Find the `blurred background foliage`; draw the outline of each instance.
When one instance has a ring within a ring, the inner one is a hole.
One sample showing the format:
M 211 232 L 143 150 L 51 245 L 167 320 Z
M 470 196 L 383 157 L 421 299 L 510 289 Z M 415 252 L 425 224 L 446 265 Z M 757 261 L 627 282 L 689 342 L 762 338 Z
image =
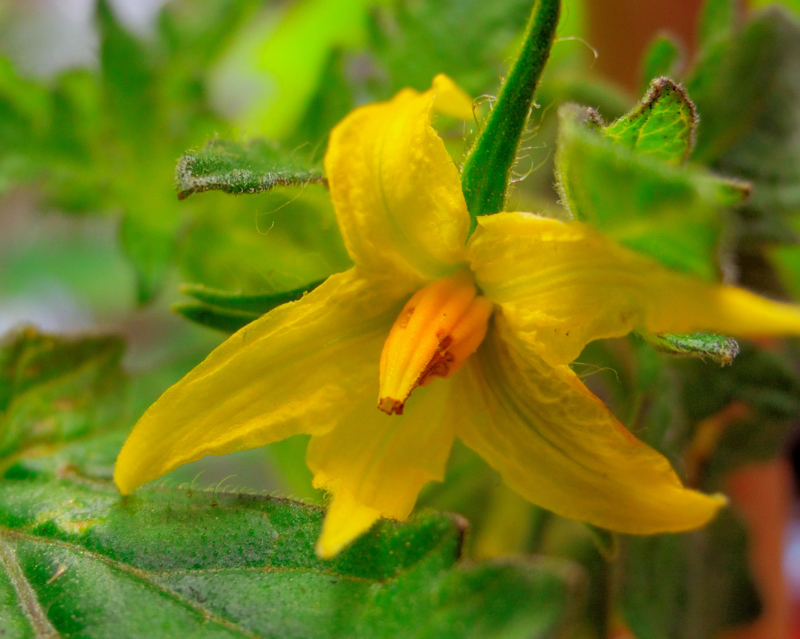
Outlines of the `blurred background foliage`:
M 9 459 L 42 442 L 83 438 L 95 423 L 112 424 L 103 443 L 106 463 L 91 466 L 96 476 L 109 476 L 108 462 L 131 424 L 161 392 L 198 362 L 236 326 L 255 317 L 287 291 L 301 291 L 350 265 L 324 185 L 307 178 L 320 168 L 329 129 L 356 105 L 388 98 L 404 86 L 426 89 L 436 74 L 447 73 L 476 99 L 476 121 L 487 113 L 531 9 L 531 0 L 147 0 L 5 1 L 0 8 L 0 330 L 27 323 L 52 332 L 118 333 L 126 342 L 96 342 L 64 357 L 90 362 L 99 372 L 84 384 L 103 416 L 79 416 L 29 442 L 22 419 L 6 417 L 1 445 Z M 684 84 L 700 115 L 686 176 L 715 174 L 751 183 L 752 195 L 742 203 L 718 200 L 670 210 L 669 225 L 624 198 L 638 185 L 651 189 L 635 158 L 624 186 L 584 168 L 592 201 L 632 216 L 655 238 L 643 249 L 675 267 L 674 239 L 687 239 L 704 265 L 698 272 L 784 299 L 800 294 L 800 80 L 800 8 L 795 1 L 738 3 L 720 0 L 644 4 L 614 0 L 565 0 L 559 31 L 520 155 L 509 208 L 560 215 L 554 175 L 556 140 L 571 144 L 558 129 L 558 109 L 568 101 L 588 105 L 609 123 L 634 108 L 654 77 L 665 75 Z M 472 524 L 466 553 L 477 558 L 536 553 L 572 560 L 588 575 L 583 611 L 575 616 L 570 637 L 704 638 L 754 621 L 764 609 L 769 579 L 748 563 L 748 533 L 734 508 L 702 532 L 641 538 L 620 537 L 557 517 L 528 504 L 504 486 L 494 471 L 464 447 L 455 448 L 445 483 L 427 486 L 420 505 L 464 514 Z M 707 491 L 726 490 L 733 471 L 780 455 L 800 419 L 800 352 L 792 342 L 745 344 L 732 367 L 663 355 L 635 336 L 590 345 L 574 367 L 634 433 L 666 454 L 690 484 Z M 177 470 L 162 483 L 263 490 L 319 502 L 304 463 L 305 440 L 299 436 L 268 448 L 197 462 Z M 220 179 L 219 157 L 258 176 L 289 168 L 297 184 L 272 190 L 241 183 L 237 197 L 217 191 L 176 198 L 175 167 L 181 157 L 192 159 L 191 177 Z M 476 126 L 437 123 L 455 161 L 463 160 Z M 125 402 L 108 402 L 121 375 L 120 358 L 125 368 Z M 781 604 L 779 625 L 788 629 L 789 604 Z M 24 347 L 38 354 L 39 337 L 27 336 Z M 169 310 L 177 303 L 190 322 Z M 590 153 L 583 162 L 606 162 Z

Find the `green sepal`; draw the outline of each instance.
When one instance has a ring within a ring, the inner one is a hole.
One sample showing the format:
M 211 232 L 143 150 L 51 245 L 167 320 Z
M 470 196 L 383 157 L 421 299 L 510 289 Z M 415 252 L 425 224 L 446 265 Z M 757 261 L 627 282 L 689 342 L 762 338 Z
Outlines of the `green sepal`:
M 696 333 L 687 335 L 667 334 L 658 334 L 640 333 L 641 337 L 654 348 L 660 352 L 673 355 L 696 357 L 710 360 L 723 366 L 731 364 L 740 351 L 739 343 L 733 338 L 709 333 Z
M 229 334 L 234 333 L 253 321 L 259 318 L 258 314 L 220 308 L 199 303 L 176 303 L 171 306 L 172 311 L 197 324 Z
M 480 133 L 466 159 L 462 172 L 462 188 L 471 219 L 470 233 L 476 228 L 477 216 L 497 213 L 503 210 L 512 170 L 516 162 L 520 140 L 525 128 L 539 80 L 549 56 L 560 14 L 560 0 L 536 0 L 519 52 L 500 90 L 497 100 Z
M 200 151 L 187 152 L 178 162 L 175 175 L 175 184 L 179 199 L 184 199 L 192 194 L 212 190 L 218 190 L 231 194 L 253 194 L 268 191 L 278 186 L 304 185 L 310 183 L 326 183 L 326 179 L 321 169 L 297 154 L 290 154 L 284 151 L 273 141 L 262 139 L 254 139 L 244 143 L 215 139 L 208 141 Z
M 305 294 L 313 290 L 326 280 L 320 279 L 304 286 L 289 290 L 275 293 L 255 294 L 246 294 L 239 292 L 222 291 L 206 287 L 202 285 L 186 284 L 181 286 L 181 292 L 188 295 L 205 304 L 215 306 L 220 308 L 258 314 L 263 314 L 282 304 L 300 299 Z
M 201 285 L 184 284 L 180 290 L 200 303 L 180 303 L 173 305 L 172 310 L 189 320 L 204 326 L 229 333 L 234 332 L 280 305 L 300 299 L 326 280 L 322 279 L 298 288 L 275 293 L 253 294 L 215 290 Z

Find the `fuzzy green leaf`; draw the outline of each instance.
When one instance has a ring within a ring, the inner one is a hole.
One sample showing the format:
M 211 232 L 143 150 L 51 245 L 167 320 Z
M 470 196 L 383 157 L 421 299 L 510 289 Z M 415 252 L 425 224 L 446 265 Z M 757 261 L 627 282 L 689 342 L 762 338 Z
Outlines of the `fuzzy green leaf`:
M 268 140 L 256 139 L 243 144 L 224 140 L 210 140 L 200 151 L 187 153 L 179 161 L 176 169 L 175 180 L 179 199 L 183 199 L 194 193 L 217 190 L 232 194 L 254 194 L 270 190 L 278 186 L 302 185 L 309 183 L 325 183 L 325 178 L 321 170 L 299 157 L 286 154 L 274 143 Z
M 594 225 L 622 244 L 647 254 L 676 270 L 695 274 L 707 279 L 716 278 L 715 249 L 721 226 L 719 209 L 739 202 L 748 193 L 746 185 L 717 178 L 700 168 L 676 166 L 654 156 L 664 156 L 655 139 L 647 138 L 648 154 L 630 148 L 630 139 L 618 131 L 619 143 L 602 132 L 602 123 L 593 111 L 568 105 L 561 109 L 556 165 L 562 201 L 576 218 Z M 668 140 L 663 148 L 674 149 Z
M 697 119 L 695 107 L 682 87 L 666 77 L 654 79 L 643 101 L 631 112 L 602 129 L 603 133 L 616 144 L 629 148 L 641 154 L 673 164 L 681 164 L 687 160 L 692 150 Z
M 15 636 L 170 637 L 407 637 L 552 637 L 569 617 L 582 577 L 569 563 L 518 559 L 472 564 L 460 561 L 466 522 L 456 517 L 424 512 L 405 524 L 383 521 L 332 561 L 318 559 L 313 549 L 325 514 L 322 508 L 270 497 L 179 489 L 149 488 L 123 498 L 107 477 L 122 440 L 117 412 L 102 407 L 120 404 L 119 340 L 99 339 L 58 340 L 27 329 L 0 349 L 0 398 L 4 428 L 13 414 L 19 436 L 13 449 L 6 448 L 5 470 L 0 481 L 0 612 L 3 630 Z M 52 427 L 48 424 L 91 425 L 90 430 Z
M 0 559 L 13 586 L 0 591 L 0 602 L 20 599 L 20 592 L 32 592 L 30 607 L 16 610 L 11 618 L 19 626 L 48 623 L 62 635 L 175 637 L 408 637 L 550 637 L 565 617 L 578 577 L 566 565 L 515 560 L 469 565 L 458 563 L 464 528 L 460 520 L 425 513 L 406 524 L 383 522 L 330 563 L 316 558 L 312 549 L 321 527 L 323 509 L 293 502 L 251 495 L 156 489 L 144 490 L 124 500 L 109 484 L 40 477 L 0 482 Z

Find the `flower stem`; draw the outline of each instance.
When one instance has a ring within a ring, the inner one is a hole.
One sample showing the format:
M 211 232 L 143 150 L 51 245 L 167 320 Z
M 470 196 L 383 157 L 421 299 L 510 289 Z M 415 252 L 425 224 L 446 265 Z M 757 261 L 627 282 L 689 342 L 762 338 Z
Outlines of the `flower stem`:
M 513 65 L 502 86 L 497 100 L 478 138 L 468 155 L 462 171 L 462 188 L 471 218 L 471 232 L 475 229 L 477 216 L 497 213 L 503 210 L 511 171 L 515 163 L 520 140 L 528 118 L 537 85 L 548 58 L 558 22 L 560 10 L 560 0 L 537 0 L 527 26 L 524 40 Z

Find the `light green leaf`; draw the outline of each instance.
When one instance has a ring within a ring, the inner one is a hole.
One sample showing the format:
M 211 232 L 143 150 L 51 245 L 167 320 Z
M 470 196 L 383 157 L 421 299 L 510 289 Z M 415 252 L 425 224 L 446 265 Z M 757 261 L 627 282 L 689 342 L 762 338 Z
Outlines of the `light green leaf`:
M 627 147 L 641 154 L 673 164 L 681 164 L 687 160 L 692 150 L 697 117 L 694 106 L 683 88 L 668 78 L 662 77 L 652 81 L 645 97 L 639 106 L 631 112 L 602 129 L 602 133 L 618 145 Z
M 212 190 L 219 190 L 232 194 L 254 194 L 270 190 L 277 186 L 301 185 L 311 183 L 326 183 L 322 171 L 299 157 L 286 154 L 272 141 L 256 139 L 243 144 L 222 140 L 210 140 L 200 151 L 188 153 L 181 158 L 176 169 L 175 180 L 179 199 L 183 199 L 194 193 Z

